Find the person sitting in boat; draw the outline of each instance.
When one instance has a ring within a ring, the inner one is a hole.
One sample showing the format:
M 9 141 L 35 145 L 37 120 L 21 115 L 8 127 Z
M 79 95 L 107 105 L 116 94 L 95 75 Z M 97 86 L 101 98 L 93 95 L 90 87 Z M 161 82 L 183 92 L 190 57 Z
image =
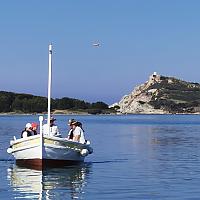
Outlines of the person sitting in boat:
M 37 135 L 38 133 L 37 132 L 38 124 L 34 122 L 31 124 L 32 128 L 33 135 Z
M 75 119 L 69 119 L 68 124 L 68 125 L 70 128 L 70 129 L 68 133 L 67 140 L 73 140 L 73 130 L 74 132 L 72 123 L 76 121 Z
M 53 117 L 51 117 L 50 120 L 50 136 L 60 136 L 59 131 L 57 125 L 56 126 L 54 122 L 57 120 Z M 43 127 L 43 133 L 44 135 L 48 135 L 49 134 L 48 131 L 48 124 L 44 124 Z
M 24 130 L 23 130 L 21 134 L 21 138 L 26 138 L 33 135 L 32 132 L 32 128 L 31 123 L 27 123 Z
M 79 142 L 83 144 L 85 143 L 84 131 L 82 127 L 82 123 L 77 121 L 73 121 L 75 122 L 72 122 L 73 134 L 73 141 Z

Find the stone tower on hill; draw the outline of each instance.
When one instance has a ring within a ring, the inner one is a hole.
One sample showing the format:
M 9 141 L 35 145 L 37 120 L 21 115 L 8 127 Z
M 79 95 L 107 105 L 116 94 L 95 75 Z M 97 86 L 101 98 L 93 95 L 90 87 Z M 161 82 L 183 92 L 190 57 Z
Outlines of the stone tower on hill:
M 119 103 L 113 105 L 118 107 L 118 112 L 124 114 L 134 114 L 138 113 L 151 114 L 167 114 L 190 113 L 196 113 L 200 112 L 200 83 L 194 83 L 183 81 L 173 77 L 168 77 L 160 75 L 155 72 L 149 76 L 149 80 L 143 84 L 136 87 L 134 89 L 130 94 L 123 96 Z

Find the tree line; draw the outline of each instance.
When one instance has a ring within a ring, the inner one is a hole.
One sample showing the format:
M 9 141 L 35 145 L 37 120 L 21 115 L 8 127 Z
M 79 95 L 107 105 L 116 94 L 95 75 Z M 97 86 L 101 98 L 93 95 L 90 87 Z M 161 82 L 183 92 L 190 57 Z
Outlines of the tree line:
M 1 91 L 0 92 L 0 112 L 13 112 L 34 113 L 39 113 L 46 112 L 47 110 L 47 103 L 48 101 L 46 97 L 36 96 L 29 94 L 20 94 L 11 92 Z M 107 104 L 101 101 L 93 103 L 86 102 L 82 100 L 75 99 L 66 97 L 60 99 L 59 98 L 53 99 L 51 99 L 51 106 L 52 110 L 64 110 L 68 109 L 75 110 L 85 110 L 92 114 L 98 114 L 102 113 L 103 110 L 109 110 Z

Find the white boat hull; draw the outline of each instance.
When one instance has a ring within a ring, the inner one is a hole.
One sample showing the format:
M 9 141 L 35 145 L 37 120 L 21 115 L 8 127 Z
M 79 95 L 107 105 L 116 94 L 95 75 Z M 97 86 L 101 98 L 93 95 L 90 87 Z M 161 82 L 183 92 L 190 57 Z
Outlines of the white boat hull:
M 41 168 L 51 166 L 57 166 L 76 163 L 83 162 L 86 156 L 90 153 L 92 153 L 92 149 L 89 145 L 83 144 L 76 142 L 69 141 L 63 138 L 53 137 L 48 137 L 46 136 L 40 137 L 40 135 L 35 135 L 37 136 L 32 136 L 24 139 L 20 139 L 12 141 L 11 142 L 11 146 L 8 151 L 11 151 L 8 153 L 12 153 L 15 159 L 17 164 L 22 164 L 31 166 L 34 168 Z

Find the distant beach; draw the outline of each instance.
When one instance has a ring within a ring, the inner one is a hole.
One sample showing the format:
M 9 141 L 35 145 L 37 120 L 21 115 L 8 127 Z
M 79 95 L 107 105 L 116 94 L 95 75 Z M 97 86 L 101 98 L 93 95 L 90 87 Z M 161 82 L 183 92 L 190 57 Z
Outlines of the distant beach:
M 82 110 L 55 110 L 50 113 L 53 115 L 92 115 L 92 114 L 86 111 Z M 5 115 L 47 115 L 47 112 L 37 113 L 25 113 L 20 111 L 18 112 L 4 112 L 0 113 L 0 116 Z M 117 113 L 113 112 L 109 112 L 105 113 L 99 113 L 102 115 L 114 115 Z

